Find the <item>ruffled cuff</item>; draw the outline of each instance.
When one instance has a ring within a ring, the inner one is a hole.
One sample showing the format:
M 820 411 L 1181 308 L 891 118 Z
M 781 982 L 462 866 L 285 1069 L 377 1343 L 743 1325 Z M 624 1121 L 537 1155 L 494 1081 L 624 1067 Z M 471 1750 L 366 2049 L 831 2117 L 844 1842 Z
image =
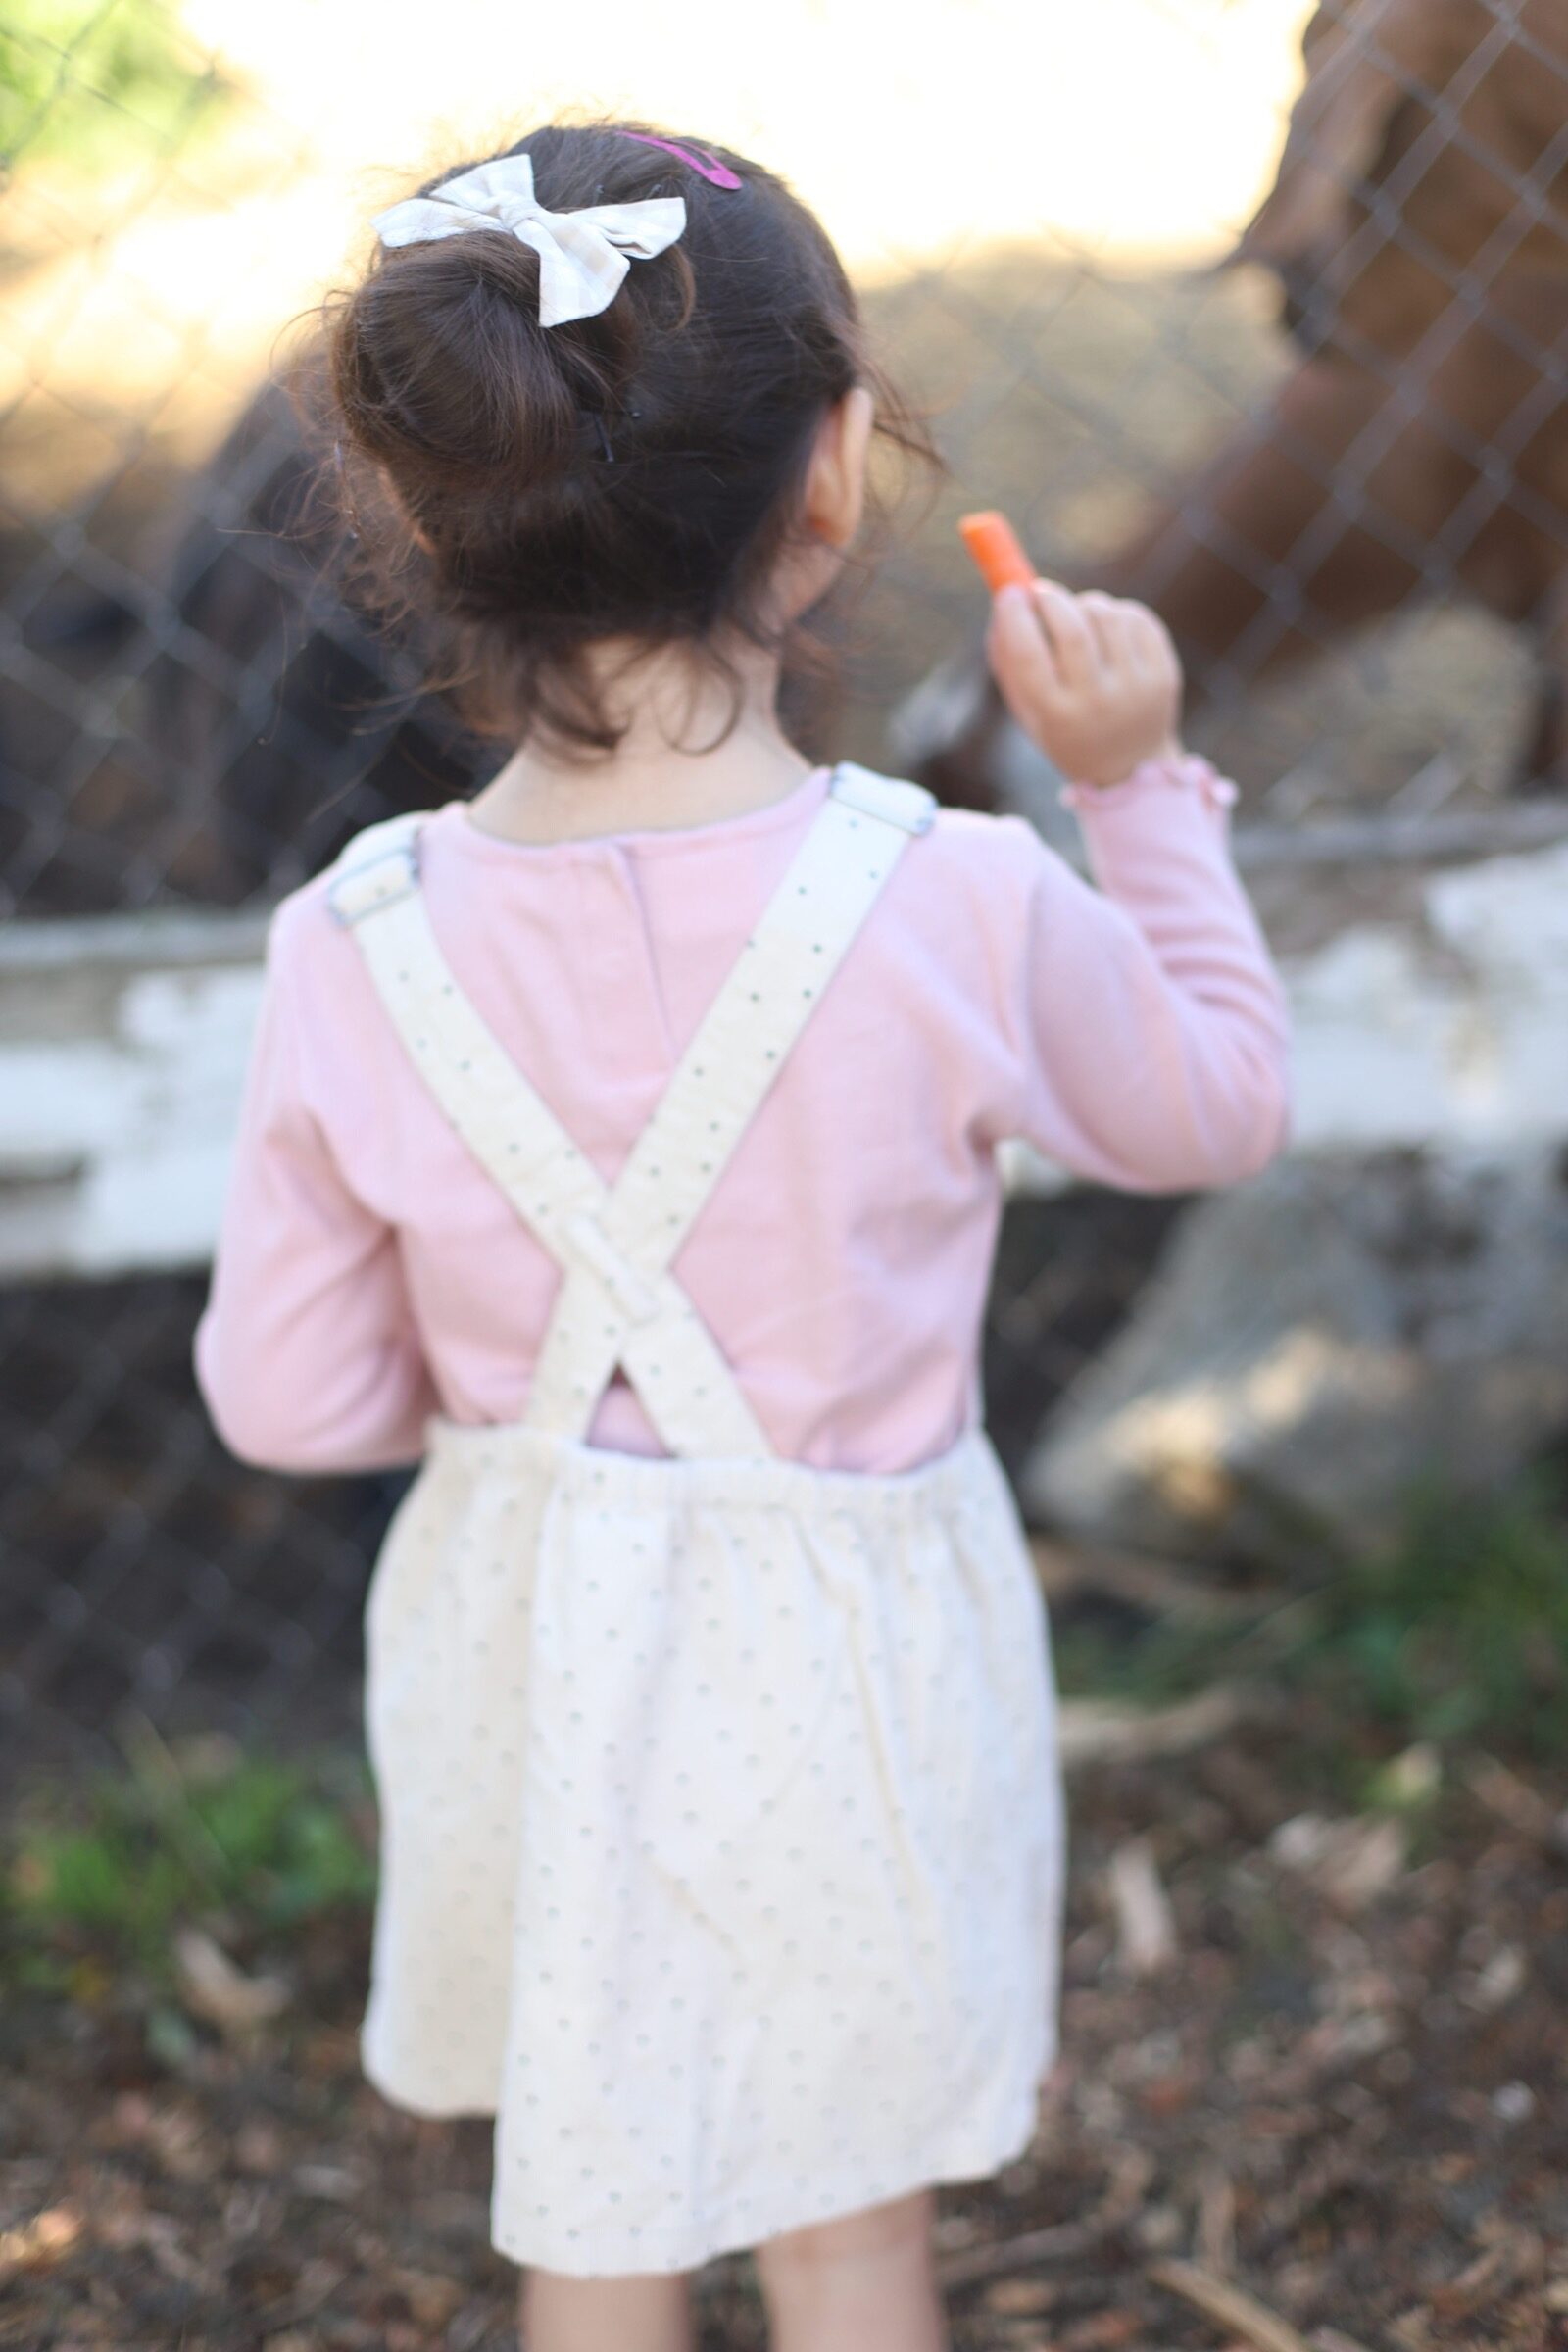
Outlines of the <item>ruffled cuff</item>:
M 1186 753 L 1174 758 L 1153 758 L 1140 764 L 1129 776 L 1108 787 L 1069 782 L 1058 795 L 1060 804 L 1079 812 L 1118 808 L 1152 794 L 1174 789 L 1195 794 L 1216 812 L 1228 811 L 1239 798 L 1237 787 L 1200 755 Z

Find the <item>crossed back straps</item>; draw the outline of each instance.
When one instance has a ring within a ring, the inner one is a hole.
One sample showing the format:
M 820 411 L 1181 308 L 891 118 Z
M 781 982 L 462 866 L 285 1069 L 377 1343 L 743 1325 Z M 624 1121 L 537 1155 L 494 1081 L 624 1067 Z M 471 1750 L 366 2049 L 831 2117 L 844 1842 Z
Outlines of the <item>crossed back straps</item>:
M 419 814 L 394 819 L 362 832 L 342 853 L 327 894 L 334 917 L 351 930 L 381 1000 L 416 1066 L 459 1136 L 564 1272 L 531 1383 L 524 1425 L 579 1441 L 585 1438 L 607 1382 L 622 1366 L 666 1449 L 681 1456 L 770 1456 L 772 1449 L 715 1341 L 669 1268 L 815 1005 L 912 836 L 928 830 L 936 808 L 929 792 L 845 763 L 835 770 L 826 800 L 612 1187 L 602 1179 L 457 985 L 431 928 L 418 878 Z

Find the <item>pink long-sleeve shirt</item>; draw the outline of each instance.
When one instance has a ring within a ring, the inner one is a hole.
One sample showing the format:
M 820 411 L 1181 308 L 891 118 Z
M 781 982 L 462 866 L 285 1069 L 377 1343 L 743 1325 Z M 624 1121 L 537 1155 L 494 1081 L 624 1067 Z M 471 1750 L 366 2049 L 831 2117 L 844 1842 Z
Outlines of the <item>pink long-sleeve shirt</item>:
M 1226 847 L 1229 787 L 1193 760 L 1073 795 L 1098 889 L 1083 881 L 1022 819 L 945 810 L 899 863 L 672 1268 L 718 1341 L 777 1454 L 824 1468 L 897 1472 L 942 1452 L 976 1414 L 979 1338 L 1001 1204 L 997 1145 L 1020 1137 L 1078 1176 L 1151 1193 L 1221 1185 L 1258 1171 L 1281 1147 L 1289 1114 L 1283 994 Z M 196 1340 L 199 1381 L 220 1433 L 242 1458 L 292 1471 L 349 1470 L 415 1459 L 431 1412 L 471 1424 L 519 1418 L 561 1273 L 467 1152 L 423 1087 L 318 879 L 278 907 L 210 1301 Z M 612 1180 L 828 790 L 822 769 L 769 808 L 699 827 L 525 846 L 487 836 L 455 802 L 425 826 L 420 862 L 431 923 L 461 986 L 608 1183 Z M 662 1450 L 633 1391 L 617 1376 L 599 1406 L 590 1441 L 635 1453 Z

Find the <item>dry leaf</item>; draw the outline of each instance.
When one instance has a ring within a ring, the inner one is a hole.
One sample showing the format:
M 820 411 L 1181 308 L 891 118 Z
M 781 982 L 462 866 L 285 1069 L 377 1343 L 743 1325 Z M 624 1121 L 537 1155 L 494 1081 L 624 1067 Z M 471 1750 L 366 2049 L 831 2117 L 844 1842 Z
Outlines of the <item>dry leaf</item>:
M 388 2272 L 388 2282 L 406 2298 L 414 2320 L 426 2328 L 444 2327 L 466 2299 L 466 2289 L 449 2276 L 399 2267 Z
M 1494 1758 L 1480 1758 L 1464 1767 L 1471 1792 L 1498 1818 L 1527 1838 L 1548 1847 L 1559 1843 L 1560 1819 L 1550 1804 L 1519 1775 Z
M 295 2166 L 292 2175 L 293 2183 L 304 2193 L 327 2202 L 350 2203 L 360 2194 L 363 2183 L 358 2174 L 343 2166 L 309 2162 Z
M 1139 2314 L 1129 2309 L 1117 2309 L 1091 2316 L 1073 2327 L 1059 2338 L 1063 2352 L 1120 2352 L 1120 2348 L 1135 2343 L 1143 2332 L 1143 2323 Z
M 1345 1912 L 1358 1912 L 1389 1890 L 1403 1874 L 1408 1852 L 1408 1835 L 1402 1823 L 1393 1818 L 1336 1821 L 1304 1813 L 1282 1824 L 1269 1840 L 1270 1854 L 1287 1868 L 1310 1879 L 1326 1899 Z
M 1109 1892 L 1117 1923 L 1117 1963 L 1126 1975 L 1138 1981 L 1157 1975 L 1175 1959 L 1178 1945 L 1173 1912 L 1147 1840 L 1136 1837 L 1123 1841 L 1112 1855 L 1107 1874 Z
M 0 2282 L 22 2271 L 45 2269 L 66 2254 L 81 2234 L 82 2217 L 72 2207 L 63 2205 L 48 2208 L 0 2233 Z
M 984 2308 L 999 2315 L 1024 2317 L 1038 2316 L 1050 2310 L 1058 2299 L 1059 2289 L 1045 2279 L 1032 2278 L 1003 2278 L 989 2287 L 983 2298 Z
M 1471 2005 L 1484 2013 L 1495 2011 L 1510 2003 L 1524 1986 L 1527 1972 L 1524 1955 L 1516 1945 L 1501 1945 L 1494 1952 L 1479 1973 L 1468 1996 Z
M 247 1977 L 207 1934 L 187 1926 L 176 1933 L 173 1949 L 181 1994 L 188 2010 L 229 2035 L 250 2033 L 278 2015 L 288 2001 L 288 1986 L 278 1977 Z

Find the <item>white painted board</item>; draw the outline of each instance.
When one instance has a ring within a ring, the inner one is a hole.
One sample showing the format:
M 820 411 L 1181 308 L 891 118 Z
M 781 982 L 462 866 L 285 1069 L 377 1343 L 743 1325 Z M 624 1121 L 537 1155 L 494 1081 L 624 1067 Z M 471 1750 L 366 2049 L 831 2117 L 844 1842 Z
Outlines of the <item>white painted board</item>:
M 13 926 L 0 940 L 0 1277 L 89 1277 L 203 1265 L 214 1247 L 244 1069 L 260 998 L 265 916 L 158 914 Z M 1285 967 L 1296 1032 L 1297 1105 L 1293 1151 L 1306 1154 L 1349 1154 L 1402 1148 L 1503 1152 L 1568 1136 L 1568 844 L 1434 873 L 1414 921 L 1352 925 L 1321 950 Z M 1020 1148 L 1008 1152 L 1008 1181 L 1019 1190 L 1057 1190 L 1071 1180 Z

